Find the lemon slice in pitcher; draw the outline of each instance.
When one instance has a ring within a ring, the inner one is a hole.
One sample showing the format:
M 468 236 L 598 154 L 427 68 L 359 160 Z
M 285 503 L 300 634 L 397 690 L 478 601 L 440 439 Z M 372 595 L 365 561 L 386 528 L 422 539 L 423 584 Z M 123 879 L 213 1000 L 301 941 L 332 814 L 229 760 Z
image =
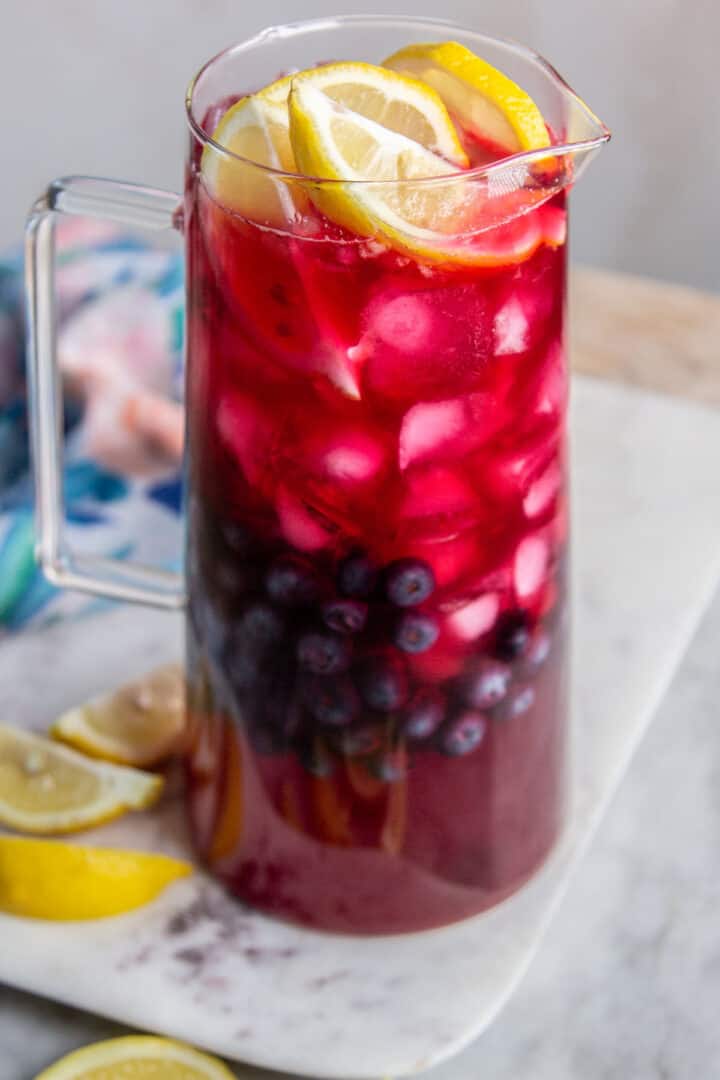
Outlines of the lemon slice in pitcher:
M 443 224 L 450 233 L 463 209 L 463 202 L 469 193 L 464 185 L 451 181 L 437 185 L 413 184 L 413 180 L 448 176 L 454 169 L 446 160 L 405 135 L 395 132 L 333 100 L 309 82 L 300 80 L 292 88 L 288 101 L 291 141 L 298 166 L 308 175 L 340 182 L 332 185 L 319 185 L 311 192 L 313 201 L 329 218 L 361 236 L 375 236 L 385 240 L 394 248 L 416 254 L 435 255 L 442 238 L 438 231 Z M 399 180 L 410 182 L 403 184 L 381 182 Z M 358 185 L 352 181 L 370 181 Z
M 327 64 L 278 80 L 256 95 L 275 106 L 286 105 L 292 88 L 312 86 L 337 103 L 391 131 L 411 139 L 460 168 L 467 167 L 469 163 L 452 120 L 439 95 L 429 85 L 391 70 L 363 62 L 344 62 Z
M 59 921 L 72 921 L 110 917 L 141 907 L 153 900 L 172 882 L 193 873 L 190 863 L 160 854 L 81 846 L 58 841 L 2 836 L 0 840 L 0 911 L 22 917 Z
M 259 94 L 242 98 L 225 112 L 212 135 L 213 141 L 231 153 L 227 154 L 210 143 L 206 145 L 202 155 L 201 170 L 210 193 L 217 202 L 253 222 L 278 227 L 293 221 L 302 210 L 304 199 L 300 190 L 274 175 L 270 170 L 292 173 L 297 170 L 290 141 L 287 109 L 284 103 L 277 103 Z
M 0 725 L 0 824 L 28 833 L 55 834 L 74 832 L 110 821 L 129 810 L 146 809 L 157 800 L 163 788 L 163 778 L 137 770 L 90 760 L 73 750 L 36 735 Z
M 507 154 L 543 148 L 550 145 L 550 138 L 541 112 L 531 97 L 507 76 L 465 47 L 453 41 L 429 44 L 414 44 L 400 50 L 383 61 L 387 68 L 421 80 L 436 91 L 465 130 L 502 148 Z
M 166 759 L 179 749 L 185 725 L 185 686 L 182 668 L 174 664 L 161 667 L 111 693 L 99 696 L 62 714 L 55 722 L 51 730 L 53 737 L 72 746 L 86 754 L 120 764 L 141 767 L 153 766 Z

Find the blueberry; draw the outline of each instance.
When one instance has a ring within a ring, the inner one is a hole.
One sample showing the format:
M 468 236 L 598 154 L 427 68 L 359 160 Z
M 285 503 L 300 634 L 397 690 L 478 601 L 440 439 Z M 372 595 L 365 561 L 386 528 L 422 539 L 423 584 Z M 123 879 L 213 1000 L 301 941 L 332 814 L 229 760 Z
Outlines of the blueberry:
M 247 554 L 250 549 L 252 541 L 251 535 L 246 527 L 238 522 L 230 520 L 226 520 L 221 523 L 220 528 L 221 534 L 227 546 L 233 553 L 243 555 Z
M 394 783 L 404 778 L 408 772 L 405 757 L 398 750 L 382 753 L 373 758 L 370 763 L 370 772 L 378 779 L 388 783 Z
M 363 756 L 377 751 L 382 744 L 383 730 L 381 726 L 376 724 L 367 723 L 342 730 L 338 737 L 338 747 L 345 756 L 350 757 Z
M 322 739 L 316 738 L 302 740 L 297 748 L 297 756 L 303 767 L 314 776 L 320 778 L 329 778 L 335 770 L 335 762 L 330 751 Z
M 323 606 L 322 613 L 323 620 L 329 628 L 343 634 L 351 634 L 361 632 L 366 623 L 368 612 L 367 604 L 359 600 L 347 599 L 331 600 Z
M 523 657 L 523 668 L 529 673 L 538 670 L 546 661 L 551 650 L 552 640 L 548 632 L 541 628 L 537 628 L 531 637 Z
M 267 573 L 266 582 L 266 589 L 269 597 L 279 605 L 287 607 L 309 606 L 316 601 L 320 594 L 320 584 L 312 567 L 302 559 L 294 556 L 282 556 L 274 562 Z
M 321 675 L 328 675 L 346 670 L 350 663 L 351 651 L 348 642 L 344 639 L 334 634 L 322 632 L 307 632 L 298 639 L 296 652 L 299 664 L 304 670 Z
M 434 573 L 428 564 L 420 560 L 406 558 L 394 561 L 386 568 L 386 590 L 389 600 L 394 604 L 401 607 L 411 607 L 421 604 L 433 593 L 436 585 Z
M 401 724 L 401 731 L 408 739 L 421 740 L 428 738 L 436 732 L 443 722 L 445 717 L 445 701 L 441 692 L 431 688 L 421 688 L 414 695 L 404 713 Z
M 190 622 L 196 637 L 198 646 L 206 650 L 211 657 L 215 658 L 221 653 L 229 633 L 227 622 L 217 610 L 203 590 L 193 588 L 191 584 L 188 609 Z
M 279 643 L 284 633 L 284 623 L 282 617 L 269 605 L 261 601 L 248 607 L 236 624 L 235 634 L 243 640 L 265 648 Z
M 495 631 L 494 650 L 495 654 L 499 659 L 511 662 L 518 659 L 524 655 L 528 647 L 531 635 L 530 630 L 529 617 L 525 611 L 518 609 L 502 613 L 497 622 Z
M 350 724 L 360 712 L 360 701 L 356 690 L 351 680 L 343 675 L 329 678 L 313 675 L 305 676 L 301 686 L 302 699 L 308 710 L 316 721 L 329 727 L 343 727 Z
M 442 733 L 440 746 L 444 753 L 450 756 L 464 756 L 477 748 L 483 740 L 487 729 L 487 720 L 484 714 L 473 709 L 460 714 L 457 718 L 452 721 Z
M 439 627 L 437 621 L 433 616 L 419 612 L 409 611 L 402 614 L 398 619 L 395 625 L 392 636 L 394 644 L 403 651 L 414 654 L 423 652 L 432 647 L 437 640 L 439 633 Z
M 405 668 L 399 657 L 383 653 L 367 659 L 358 671 L 358 683 L 363 700 L 372 708 L 382 711 L 390 711 L 401 707 L 406 703 L 408 695 L 408 684 Z
M 265 603 L 257 603 L 248 608 L 234 625 L 223 649 L 223 662 L 227 669 L 230 680 L 236 690 L 246 690 L 255 685 L 265 675 L 268 656 L 282 645 L 284 634 L 284 625 L 280 615 Z
M 338 567 L 337 576 L 338 591 L 344 596 L 357 599 L 366 599 L 371 595 L 375 588 L 378 578 L 378 571 L 375 565 L 365 554 L 355 551 L 342 560 Z
M 476 670 L 464 680 L 462 688 L 462 696 L 466 703 L 473 708 L 482 709 L 490 708 L 496 705 L 505 698 L 510 684 L 511 674 L 510 668 L 502 661 L 484 660 Z
M 519 689 L 510 696 L 503 704 L 497 715 L 500 720 L 509 720 L 520 716 L 527 712 L 533 705 L 535 700 L 535 692 L 531 685 Z
M 221 594 L 231 599 L 237 599 L 247 590 L 249 582 L 247 570 L 237 562 L 226 560 L 218 560 L 214 569 L 214 580 Z

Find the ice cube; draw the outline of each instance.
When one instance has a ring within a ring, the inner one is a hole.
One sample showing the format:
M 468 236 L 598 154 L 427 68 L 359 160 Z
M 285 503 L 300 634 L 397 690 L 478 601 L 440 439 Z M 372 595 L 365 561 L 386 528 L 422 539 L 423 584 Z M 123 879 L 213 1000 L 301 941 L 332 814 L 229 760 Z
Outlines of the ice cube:
M 220 400 L 217 413 L 217 427 L 221 438 L 230 452 L 237 460 L 249 485 L 255 486 L 261 483 L 272 438 L 272 425 L 269 418 L 259 404 L 247 396 L 234 391 L 227 391 Z
M 369 390 L 395 401 L 440 400 L 477 389 L 484 376 L 487 361 L 492 352 L 492 325 L 485 294 L 479 283 L 436 284 L 429 289 L 425 280 L 417 289 L 399 288 L 397 282 L 384 283 L 367 305 L 362 325 L 363 335 L 358 345 L 364 355 L 371 345 L 362 374 Z
M 462 533 L 437 542 L 417 540 L 410 546 L 409 554 L 422 559 L 429 564 L 432 569 L 438 588 L 445 588 L 476 572 L 481 558 L 481 548 L 475 533 Z
M 382 341 L 404 353 L 415 353 L 427 347 L 433 333 L 433 315 L 431 306 L 423 292 L 413 294 L 401 294 L 378 305 L 372 318 L 372 329 Z
M 453 400 L 418 404 L 412 407 L 405 415 L 402 422 L 399 438 L 399 464 L 402 471 L 412 463 L 438 450 L 463 432 L 468 420 L 466 402 L 461 398 Z
M 567 402 L 567 396 L 568 392 L 566 366 L 564 351 L 560 341 L 556 340 L 551 343 L 548 349 L 543 362 L 535 407 L 535 412 L 543 416 L 560 417 L 564 412 Z
M 488 469 L 486 475 L 497 493 L 503 500 L 520 498 L 525 499 L 529 494 L 532 485 L 543 473 L 557 453 L 557 432 L 537 432 L 533 439 L 529 439 L 512 450 L 499 455 Z
M 495 347 L 495 354 L 499 356 L 516 354 L 524 352 L 529 346 L 530 340 L 530 328 L 527 313 L 518 297 L 513 295 L 497 310 L 494 321 Z
M 282 532 L 288 542 L 296 549 L 305 552 L 315 552 L 327 546 L 333 538 L 333 531 L 332 523 L 325 519 L 292 493 L 284 485 L 278 489 L 276 500 L 276 509 Z
M 514 577 L 515 591 L 519 600 L 526 600 L 535 595 L 543 583 L 547 572 L 549 560 L 549 552 L 547 543 L 541 535 L 536 534 L 524 538 L 517 547 L 514 559 Z
M 406 475 L 405 494 L 401 504 L 400 513 L 402 517 L 424 519 L 436 518 L 451 519 L 461 518 L 465 521 L 472 516 L 477 498 L 471 487 L 461 474 L 446 468 L 435 467 L 419 469 Z
M 405 470 L 410 466 L 427 458 L 446 459 L 459 458 L 475 449 L 492 437 L 503 424 L 504 416 L 500 401 L 494 395 L 487 393 L 471 393 L 457 398 L 434 402 L 422 402 L 409 409 L 402 420 L 399 438 L 398 459 L 401 470 Z
M 488 632 L 494 624 L 500 608 L 500 603 L 498 595 L 494 593 L 488 593 L 472 600 L 455 610 L 447 616 L 446 623 L 455 635 L 465 641 L 472 641 Z
M 385 449 L 382 441 L 363 429 L 344 429 L 317 440 L 313 440 L 310 451 L 310 457 L 314 460 L 316 468 L 328 477 L 343 483 L 367 483 L 377 477 L 385 462 Z
M 517 355 L 537 346 L 545 334 L 554 311 L 559 303 L 562 292 L 556 256 L 549 252 L 541 252 L 533 259 L 516 270 L 509 284 L 502 291 L 499 305 L 495 313 L 493 324 L 495 349 L 495 356 Z
M 533 482 L 523 500 L 523 508 L 526 515 L 530 518 L 535 518 L 540 516 L 548 509 L 559 492 L 562 482 L 562 474 L 558 461 L 552 461 L 540 476 Z

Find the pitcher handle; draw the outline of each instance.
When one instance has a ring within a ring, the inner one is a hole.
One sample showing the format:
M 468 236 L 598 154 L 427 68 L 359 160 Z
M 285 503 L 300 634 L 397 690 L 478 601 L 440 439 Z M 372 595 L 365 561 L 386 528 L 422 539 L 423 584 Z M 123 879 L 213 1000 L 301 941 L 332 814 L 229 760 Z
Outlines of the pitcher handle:
M 55 284 L 55 224 L 59 214 L 79 215 L 157 231 L 178 228 L 182 200 L 179 194 L 123 182 L 85 177 L 71 177 L 55 180 L 33 207 L 26 228 L 26 267 L 28 376 L 29 381 L 31 448 L 35 479 L 36 556 L 48 580 L 55 585 L 109 597 L 169 609 L 179 609 L 186 603 L 182 575 L 115 559 L 82 554 L 71 550 L 64 539 L 63 440 L 63 400 L 57 350 L 57 330 Z

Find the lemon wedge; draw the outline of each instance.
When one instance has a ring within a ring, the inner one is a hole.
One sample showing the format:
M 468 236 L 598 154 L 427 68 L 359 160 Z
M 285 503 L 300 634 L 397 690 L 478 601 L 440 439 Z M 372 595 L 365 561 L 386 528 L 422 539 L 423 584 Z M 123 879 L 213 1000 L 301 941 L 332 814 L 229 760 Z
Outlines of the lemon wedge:
M 293 221 L 302 211 L 303 197 L 300 189 L 274 175 L 267 169 L 290 173 L 297 171 L 290 141 L 287 109 L 284 103 L 277 103 L 259 94 L 241 99 L 227 110 L 213 133 L 213 140 L 231 153 L 226 153 L 209 143 L 204 148 L 201 163 L 202 174 L 211 196 L 223 206 L 254 222 L 279 227 Z
M 16 916 L 61 921 L 70 921 L 101 918 L 120 914 L 147 904 L 172 882 L 193 872 L 190 864 L 164 855 L 105 848 L 78 846 L 59 841 L 0 836 L 0 910 Z
M 341 182 L 333 185 L 318 185 L 311 193 L 312 200 L 331 219 L 360 235 L 380 237 L 399 250 L 433 255 L 444 227 L 450 234 L 462 210 L 463 199 L 470 193 L 457 180 L 437 185 L 413 184 L 413 180 L 447 176 L 452 168 L 446 160 L 415 141 L 339 104 L 308 82 L 299 81 L 292 89 L 288 101 L 291 141 L 298 165 L 306 174 Z M 404 184 L 373 184 L 372 181 L 399 181 L 409 181 Z M 352 184 L 361 180 L 371 183 Z
M 54 738 L 70 745 L 88 755 L 121 764 L 139 767 L 152 766 L 166 759 L 178 750 L 185 725 L 185 683 L 181 666 L 173 664 L 161 667 L 111 693 L 99 696 L 62 714 L 52 726 L 51 733 Z
M 159 1037 L 134 1035 L 99 1042 L 72 1052 L 38 1075 L 34 1080 L 233 1080 L 234 1074 L 217 1059 L 176 1041 Z
M 465 47 L 453 41 L 441 43 L 409 45 L 384 60 L 385 67 L 423 81 L 437 92 L 451 113 L 456 116 L 465 130 L 494 143 L 508 153 L 545 148 L 551 144 L 542 114 L 530 96 L 507 76 Z
M 310 85 L 339 104 L 391 131 L 411 139 L 460 168 L 467 167 L 469 163 L 452 120 L 439 95 L 428 85 L 394 71 L 363 62 L 328 63 L 281 79 L 259 92 L 258 97 L 277 107 L 286 106 L 291 89 Z
M 133 1035 L 99 1042 L 72 1052 L 38 1075 L 34 1080 L 233 1080 L 234 1075 L 217 1059 L 176 1041 L 158 1037 Z
M 0 724 L 0 824 L 28 833 L 55 834 L 77 831 L 109 821 L 132 809 L 145 809 L 157 801 L 163 786 L 162 778 L 137 770 L 90 760 L 73 750 L 41 737 Z

